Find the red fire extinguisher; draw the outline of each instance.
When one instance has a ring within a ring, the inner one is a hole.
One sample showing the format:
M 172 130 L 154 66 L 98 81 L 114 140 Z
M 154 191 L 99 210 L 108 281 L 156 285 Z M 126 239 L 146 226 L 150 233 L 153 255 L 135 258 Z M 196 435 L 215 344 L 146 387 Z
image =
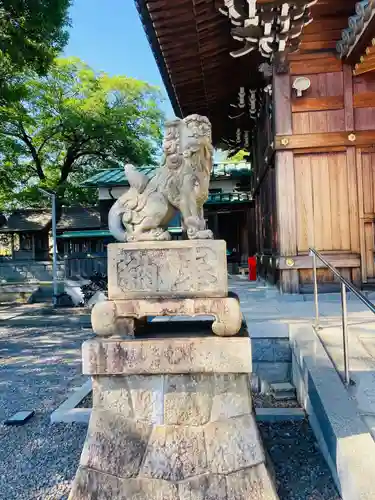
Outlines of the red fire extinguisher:
M 249 279 L 251 281 L 256 281 L 256 257 L 253 256 L 248 258 Z

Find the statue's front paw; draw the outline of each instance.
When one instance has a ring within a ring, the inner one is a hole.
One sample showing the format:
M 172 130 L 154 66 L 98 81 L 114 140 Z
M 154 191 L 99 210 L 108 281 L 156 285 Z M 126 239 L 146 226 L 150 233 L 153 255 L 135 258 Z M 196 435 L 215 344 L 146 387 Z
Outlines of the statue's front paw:
M 213 235 L 212 231 L 207 229 L 208 230 L 193 231 L 189 232 L 189 229 L 188 232 L 188 238 L 191 239 L 213 239 Z

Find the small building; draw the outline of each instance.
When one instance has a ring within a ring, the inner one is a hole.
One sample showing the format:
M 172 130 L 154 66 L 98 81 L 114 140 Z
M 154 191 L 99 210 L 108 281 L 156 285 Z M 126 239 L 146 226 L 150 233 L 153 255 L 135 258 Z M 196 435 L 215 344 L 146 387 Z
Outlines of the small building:
M 106 251 L 105 248 L 107 243 L 111 241 L 105 228 L 102 224 L 99 207 L 90 207 L 74 206 L 72 207 L 64 207 L 60 218 L 57 224 L 58 254 L 66 256 L 86 256 L 87 254 L 100 256 L 104 256 Z
M 2 240 L 2 256 L 16 260 L 28 260 L 41 261 L 48 260 L 52 254 L 51 225 L 52 227 L 51 209 L 24 209 L 14 211 L 4 220 L 4 224 L 0 228 L 0 236 Z M 104 251 L 99 208 L 75 206 L 73 207 L 63 207 L 62 212 L 57 224 L 58 252 L 61 256 L 65 254 L 74 254 L 100 253 Z
M 10 214 L 10 216 L 4 220 L 4 224 L 0 229 L 0 234 L 2 238 L 3 257 L 7 257 L 16 260 L 48 260 L 49 248 L 48 229 L 51 223 L 51 212 L 43 209 L 26 209 L 24 210 L 16 210 Z

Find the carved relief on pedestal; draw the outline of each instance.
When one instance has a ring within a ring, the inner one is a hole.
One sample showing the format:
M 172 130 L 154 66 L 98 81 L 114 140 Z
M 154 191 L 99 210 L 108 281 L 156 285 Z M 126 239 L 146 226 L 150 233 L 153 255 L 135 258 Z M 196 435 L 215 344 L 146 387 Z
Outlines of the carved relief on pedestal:
M 225 242 L 221 241 L 197 241 L 191 242 L 185 241 L 167 242 L 154 242 L 131 244 L 121 244 L 109 245 L 108 249 L 109 261 L 109 295 L 111 299 L 167 297 L 222 297 L 227 295 L 227 274 Z

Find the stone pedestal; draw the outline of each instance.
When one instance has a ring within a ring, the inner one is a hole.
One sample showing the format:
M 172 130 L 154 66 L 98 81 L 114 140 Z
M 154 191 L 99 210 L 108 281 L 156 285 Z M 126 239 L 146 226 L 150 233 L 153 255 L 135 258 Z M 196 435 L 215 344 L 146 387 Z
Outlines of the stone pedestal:
M 83 372 L 93 377 L 93 407 L 89 428 L 80 463 L 69 500 L 253 500 L 276 500 L 277 496 L 265 466 L 264 454 L 252 410 L 249 376 L 251 372 L 251 354 L 250 339 L 243 337 L 222 338 L 213 336 L 207 337 L 142 340 L 130 339 L 126 340 L 96 339 L 87 341 L 83 346 Z
M 273 500 L 277 498 L 265 466 L 265 460 L 252 409 L 249 379 L 252 370 L 250 338 L 235 336 L 240 330 L 242 318 L 238 299 L 228 296 L 225 241 L 198 240 L 170 242 L 144 242 L 110 245 L 108 254 L 109 300 L 95 305 L 92 314 L 93 331 L 99 336 L 83 344 L 83 373 L 93 377 L 93 406 L 87 437 L 69 500 Z M 214 315 L 213 336 L 175 338 L 137 339 L 137 326 L 142 325 L 145 335 L 145 319 L 149 316 L 176 316 Z
M 108 301 L 96 304 L 92 312 L 92 327 L 97 335 L 109 337 L 133 336 L 137 321 L 142 321 L 149 316 L 189 316 L 210 315 L 215 318 L 212 327 L 213 333 L 220 336 L 235 336 L 241 328 L 242 317 L 238 300 L 228 296 L 226 246 L 225 241 L 201 240 L 185 240 L 183 241 L 161 242 L 155 241 L 131 243 L 116 243 L 108 246 Z

